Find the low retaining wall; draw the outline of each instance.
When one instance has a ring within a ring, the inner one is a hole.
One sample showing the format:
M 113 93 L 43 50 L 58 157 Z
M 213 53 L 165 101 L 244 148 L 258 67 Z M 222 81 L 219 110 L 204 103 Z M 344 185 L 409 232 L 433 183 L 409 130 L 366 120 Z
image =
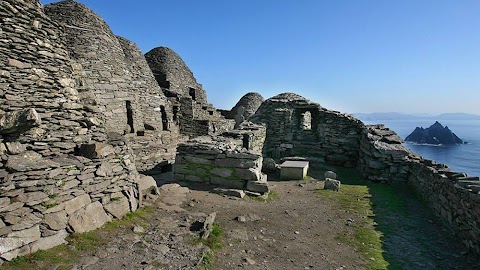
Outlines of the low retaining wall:
M 418 195 L 424 200 L 434 213 L 447 228 L 460 239 L 471 252 L 480 255 L 480 211 L 478 207 L 480 203 L 480 184 L 479 177 L 469 177 L 464 173 L 454 172 L 446 164 L 438 164 L 411 152 L 401 144 L 402 140 L 393 131 L 386 129 L 382 124 L 381 125 L 367 126 L 362 135 L 359 168 L 365 178 L 373 181 L 402 182 L 408 183 Z
M 32 151 L 25 151 L 19 154 L 8 156 L 5 166 L 6 172 L 0 185 L 0 260 L 8 260 L 40 250 L 44 250 L 65 243 L 66 236 L 71 232 L 84 232 L 98 228 L 114 218 L 120 218 L 130 211 L 136 210 L 139 205 L 138 176 L 131 151 L 122 143 L 115 146 L 99 143 L 97 144 L 83 145 L 79 151 L 85 156 L 74 156 L 68 155 L 51 158 L 46 158 Z M 5 146 L 0 142 L 0 150 Z
M 225 134 L 225 136 L 211 137 L 199 137 L 184 143 L 178 145 L 175 169 L 175 177 L 177 181 L 189 181 L 206 183 L 228 188 L 241 189 L 262 193 L 268 192 L 267 179 L 266 175 L 261 172 L 263 158 L 261 154 L 262 147 L 265 136 L 265 128 L 261 126 L 247 127 L 243 130 L 239 130 Z

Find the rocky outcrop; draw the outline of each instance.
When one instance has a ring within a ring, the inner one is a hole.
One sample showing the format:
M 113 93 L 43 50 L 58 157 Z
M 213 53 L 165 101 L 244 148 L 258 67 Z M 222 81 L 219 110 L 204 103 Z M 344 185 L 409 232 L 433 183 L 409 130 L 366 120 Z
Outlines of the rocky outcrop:
M 421 144 L 444 145 L 463 144 L 464 142 L 451 131 L 447 126 L 443 127 L 437 120 L 433 125 L 428 128 L 424 129 L 423 127 L 418 127 L 409 135 L 405 139 L 405 141 Z

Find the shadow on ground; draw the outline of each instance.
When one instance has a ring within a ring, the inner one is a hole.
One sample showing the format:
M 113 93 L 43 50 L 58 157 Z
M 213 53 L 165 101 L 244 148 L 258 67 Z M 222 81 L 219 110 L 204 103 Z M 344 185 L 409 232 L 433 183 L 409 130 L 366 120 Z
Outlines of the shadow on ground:
M 381 255 L 387 264 L 386 269 L 480 269 L 480 265 L 474 256 L 467 253 L 462 243 L 449 232 L 445 228 L 432 213 L 425 203 L 418 199 L 409 187 L 405 184 L 390 184 L 376 183 L 362 180 L 355 169 L 338 168 L 321 164 L 312 164 L 310 175 L 316 179 L 322 179 L 324 171 L 331 170 L 337 172 L 338 178 L 342 183 L 341 192 L 361 189 L 365 189 L 364 199 L 369 201 L 371 212 L 366 218 L 373 220 L 373 229 L 380 239 Z M 361 229 L 359 234 L 352 244 L 363 244 L 363 237 L 368 237 L 368 234 L 362 234 Z M 361 204 L 361 197 L 357 202 Z M 380 269 L 374 267 L 371 269 Z

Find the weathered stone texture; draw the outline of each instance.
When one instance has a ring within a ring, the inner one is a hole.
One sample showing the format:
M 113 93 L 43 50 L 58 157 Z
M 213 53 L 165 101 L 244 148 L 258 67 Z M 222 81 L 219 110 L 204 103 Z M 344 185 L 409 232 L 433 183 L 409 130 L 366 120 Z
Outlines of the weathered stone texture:
M 200 137 L 178 145 L 177 150 L 178 152 L 175 167 L 175 176 L 177 181 L 186 181 L 201 182 L 234 189 L 242 189 L 264 193 L 268 192 L 268 186 L 266 182 L 266 176 L 261 171 L 263 158 L 261 154 L 262 145 L 265 138 L 265 127 L 251 125 L 241 130 L 235 130 L 216 137 Z
M 349 115 L 325 109 L 318 104 L 310 101 L 298 95 L 290 93 L 284 93 L 271 98 L 262 103 L 255 114 L 250 118 L 252 122 L 265 124 L 267 127 L 267 133 L 263 155 L 277 159 L 290 156 L 314 157 L 324 159 L 326 163 L 351 167 L 356 165 L 358 158 L 359 146 L 361 131 L 363 126 L 362 122 Z
M 0 114 L 2 130 L 0 134 L 0 241 L 0 257 L 7 260 L 39 250 L 63 243 L 67 231 L 76 231 L 70 223 L 75 212 L 84 211 L 83 218 L 96 218 L 91 216 L 95 211 L 88 211 L 88 205 L 94 204 L 99 209 L 111 202 L 113 191 L 118 191 L 124 199 L 114 199 L 123 202 L 126 198 L 133 206 L 138 201 L 137 172 L 133 153 L 122 137 L 108 136 L 100 105 L 96 105 L 95 92 L 84 82 L 94 76 L 90 69 L 84 69 L 72 56 L 71 37 L 66 29 L 71 29 L 71 25 L 60 24 L 53 21 L 43 13 L 43 9 L 38 1 L 7 0 L 0 2 L 0 11 L 2 15 L 0 51 Z M 90 228 L 101 226 L 110 216 L 99 220 Z M 91 149 L 90 154 L 81 157 L 79 149 Z M 35 230 L 35 237 L 24 237 L 26 233 Z M 93 31 L 87 22 L 80 27 L 87 27 L 89 33 Z M 115 216 L 120 216 L 119 211 L 111 210 Z M 71 5 L 72 1 L 66 1 L 64 5 Z

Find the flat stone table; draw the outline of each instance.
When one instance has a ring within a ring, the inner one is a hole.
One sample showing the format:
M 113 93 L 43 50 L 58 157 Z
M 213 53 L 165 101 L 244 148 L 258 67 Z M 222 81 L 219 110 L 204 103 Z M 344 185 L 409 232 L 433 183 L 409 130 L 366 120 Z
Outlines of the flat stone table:
M 306 177 L 308 170 L 309 166 L 309 162 L 307 161 L 285 161 L 280 165 L 281 169 L 280 178 L 283 180 L 302 180 Z

